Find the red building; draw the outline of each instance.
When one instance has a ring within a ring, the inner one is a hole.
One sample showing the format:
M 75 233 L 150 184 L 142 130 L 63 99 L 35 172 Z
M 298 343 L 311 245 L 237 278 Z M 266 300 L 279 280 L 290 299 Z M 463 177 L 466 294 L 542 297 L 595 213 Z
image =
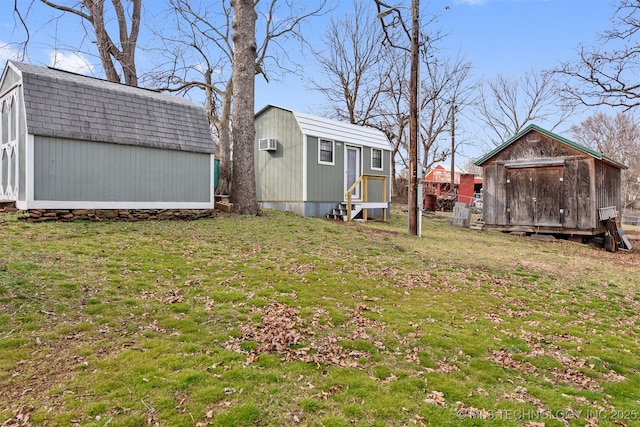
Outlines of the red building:
M 423 180 L 423 205 L 425 210 L 436 210 L 432 208 L 435 200 L 444 198 L 451 199 L 471 205 L 474 203 L 474 194 L 479 193 L 482 187 L 482 177 L 476 177 L 472 174 L 468 174 L 457 171 L 454 172 L 454 181 L 452 187 L 451 178 L 451 172 L 441 165 L 437 165 L 426 174 Z

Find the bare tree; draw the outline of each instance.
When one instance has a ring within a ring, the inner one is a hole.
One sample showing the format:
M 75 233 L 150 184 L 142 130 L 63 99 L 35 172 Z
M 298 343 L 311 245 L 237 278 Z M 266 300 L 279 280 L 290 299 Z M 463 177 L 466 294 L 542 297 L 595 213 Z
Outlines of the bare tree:
M 473 159 L 469 160 L 463 165 L 462 170 L 466 173 L 470 173 L 475 175 L 476 176 L 482 177 L 483 175 L 483 171 L 482 167 L 475 165 L 475 161 L 476 160 Z
M 180 93 L 184 95 L 195 89 L 204 90 L 207 114 L 216 145 L 216 157 L 220 162 L 217 194 L 230 194 L 231 186 L 231 156 L 232 152 L 230 130 L 233 89 L 231 68 L 233 61 L 233 46 L 231 35 L 233 12 L 230 4 L 223 0 L 214 10 L 203 3 L 186 0 L 169 0 L 170 11 L 168 17 L 173 19 L 172 24 L 175 29 L 175 35 L 166 36 L 163 31 L 156 31 L 155 36 L 163 42 L 157 57 L 165 60 L 155 66 L 158 71 L 150 74 L 151 84 L 160 90 Z
M 526 126 L 537 121 L 546 122 L 546 127 L 553 130 L 568 119 L 573 110 L 571 106 L 561 102 L 558 94 L 559 90 L 552 73 L 540 72 L 532 70 L 519 78 L 510 78 L 499 74 L 495 79 L 486 81 L 480 92 L 477 115 L 484 126 L 494 136 L 489 138 L 493 145 L 498 145 L 516 134 Z
M 322 38 L 326 47 L 325 52 L 315 52 L 322 73 L 328 78 L 327 82 L 313 82 L 314 88 L 325 96 L 330 110 L 329 114 L 336 119 L 381 130 L 389 139 L 392 152 L 391 172 L 395 194 L 399 192 L 396 183 L 396 163 L 408 167 L 407 158 L 408 146 L 406 138 L 409 116 L 407 111 L 408 99 L 408 81 L 406 76 L 409 56 L 404 52 L 389 47 L 384 44 L 382 29 L 377 24 L 376 11 L 370 3 L 359 0 L 354 0 L 352 12 L 338 19 L 332 19 Z
M 159 32 L 156 36 L 164 41 L 164 48 L 158 53 L 167 60 L 157 67 L 161 70 L 153 76 L 155 86 L 167 91 L 186 92 L 195 89 L 204 90 L 209 118 L 217 143 L 216 158 L 220 160 L 220 175 L 217 190 L 218 194 L 231 194 L 232 169 L 231 164 L 233 148 L 231 133 L 232 119 L 231 115 L 235 84 L 232 79 L 235 43 L 232 39 L 232 22 L 235 10 L 229 2 L 224 0 L 213 6 L 212 2 L 187 0 L 170 0 L 171 13 L 175 16 L 176 37 L 168 37 Z M 287 40 L 304 41 L 300 29 L 301 23 L 308 18 L 321 14 L 325 4 L 324 0 L 311 7 L 290 1 L 271 0 L 263 3 L 254 2 L 258 29 L 254 23 L 254 36 L 256 40 L 256 59 L 250 69 L 268 80 L 289 72 L 298 72 L 296 65 L 288 55 Z
M 421 128 L 420 137 L 423 151 L 422 164 L 423 169 L 429 169 L 436 163 L 441 162 L 453 155 L 462 143 L 461 137 L 454 146 L 443 142 L 442 137 L 448 133 L 453 132 L 452 122 L 455 118 L 454 112 L 459 113 L 472 102 L 473 85 L 468 81 L 472 67 L 470 63 L 459 57 L 452 61 L 448 59 L 429 58 L 423 65 L 424 75 L 421 84 L 420 124 Z
M 373 8 L 367 8 L 363 0 L 352 0 L 353 12 L 337 19 L 332 18 L 331 23 L 322 37 L 326 49 L 324 53 L 317 51 L 316 56 L 322 73 L 328 78 L 327 82 L 312 81 L 313 88 L 324 95 L 331 109 L 331 114 L 337 119 L 360 125 L 368 125 L 375 119 L 378 98 L 383 89 L 385 76 L 381 69 L 388 65 L 385 54 L 390 50 L 382 47 L 382 32 L 376 22 Z
M 130 0 L 131 8 L 125 8 L 121 0 L 111 0 L 118 26 L 118 43 L 114 42 L 107 30 L 105 0 L 87 0 L 75 1 L 73 6 L 57 3 L 47 0 L 38 0 L 44 4 L 62 12 L 76 15 L 91 24 L 94 30 L 96 41 L 96 45 L 103 69 L 108 80 L 114 82 L 122 82 L 122 78 L 115 64 L 121 67 L 125 85 L 138 86 L 138 78 L 135 60 L 135 55 L 140 28 L 141 6 L 142 0 Z
M 622 186 L 623 206 L 633 206 L 640 198 L 640 128 L 632 116 L 627 113 L 617 113 L 614 117 L 600 112 L 588 118 L 579 124 L 571 127 L 571 131 L 577 142 L 598 151 L 604 155 L 624 164 L 628 165 L 628 169 L 622 172 Z
M 408 68 L 409 56 L 395 49 L 390 49 L 387 58 L 389 67 L 384 70 L 384 79 L 385 85 L 379 97 L 377 108 L 379 112 L 378 117 L 371 125 L 385 133 L 390 142 L 392 153 L 391 171 L 395 194 L 406 194 L 406 188 L 399 188 L 406 184 L 404 180 L 398 181 L 398 165 L 401 169 L 408 169 L 409 165 L 408 160 L 409 145 L 408 140 L 409 114 L 407 108 L 408 104 L 409 84 L 406 74 Z
M 580 45 L 577 50 L 578 56 L 576 60 L 563 63 L 558 69 L 554 70 L 555 74 L 566 77 L 563 95 L 566 100 L 587 106 L 605 105 L 622 108 L 626 110 L 640 106 L 640 82 L 637 77 L 640 73 L 640 46 L 637 39 L 637 34 L 640 30 L 640 3 L 636 0 L 619 0 L 612 21 L 612 28 L 599 35 L 599 45 L 591 47 Z
M 397 178 L 396 167 L 407 168 L 409 147 L 408 141 L 410 84 L 408 78 L 410 51 L 406 37 L 410 36 L 409 29 L 405 26 L 397 9 L 376 0 L 377 10 L 366 7 L 361 1 L 353 1 L 353 14 L 333 21 L 324 38 L 328 49 L 326 53 L 318 55 L 321 68 L 330 81 L 326 84 L 316 84 L 316 89 L 324 94 L 332 108 L 335 117 L 357 124 L 378 128 L 386 134 L 391 144 L 392 152 L 392 177 Z M 433 30 L 431 34 L 421 36 L 422 68 L 427 71 L 420 84 L 419 122 L 423 157 L 423 165 L 429 166 L 435 162 L 446 159 L 452 150 L 439 150 L 438 141 L 443 132 L 449 132 L 448 111 L 451 99 L 458 93 L 461 105 L 466 105 L 468 89 L 465 82 L 469 74 L 470 64 L 458 58 L 454 62 L 434 57 L 440 53 L 434 45 L 444 37 L 439 31 Z M 395 18 L 383 26 L 372 25 L 379 17 L 393 13 Z M 437 15 L 429 17 L 427 25 L 433 25 L 437 19 Z

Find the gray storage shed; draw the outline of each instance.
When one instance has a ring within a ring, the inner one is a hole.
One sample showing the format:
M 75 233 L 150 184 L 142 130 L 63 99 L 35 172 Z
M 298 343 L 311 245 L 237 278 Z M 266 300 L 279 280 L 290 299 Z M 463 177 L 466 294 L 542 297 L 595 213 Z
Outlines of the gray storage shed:
M 351 195 L 354 208 L 351 216 L 356 216 L 362 209 L 366 209 L 367 218 L 382 217 L 389 208 L 391 189 L 391 154 L 389 141 L 382 131 L 328 119 L 271 105 L 267 105 L 255 115 L 256 138 L 255 143 L 255 161 L 257 192 L 257 199 L 261 207 L 291 211 L 303 216 L 322 217 L 329 215 L 345 200 L 348 189 L 361 178 L 367 178 L 366 185 L 364 181 L 357 184 Z M 341 219 L 346 219 L 346 215 L 337 214 Z
M 205 111 L 198 105 L 182 98 L 80 75 L 56 69 L 8 61 L 0 80 L 0 200 L 15 201 L 18 209 L 213 209 L 214 148 Z
M 530 125 L 512 138 L 477 160 L 475 164 L 483 167 L 483 219 L 486 227 L 491 230 L 590 236 L 604 233 L 606 229 L 599 216 L 600 208 L 614 208 L 619 211 L 621 203 L 621 170 L 627 167 L 595 151 L 534 125 Z

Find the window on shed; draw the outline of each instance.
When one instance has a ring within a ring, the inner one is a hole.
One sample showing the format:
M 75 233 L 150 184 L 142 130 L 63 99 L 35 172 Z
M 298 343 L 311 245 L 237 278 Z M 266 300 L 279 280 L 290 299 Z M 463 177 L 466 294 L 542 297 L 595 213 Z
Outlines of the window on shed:
M 335 143 L 331 140 L 320 139 L 319 144 L 319 164 L 327 164 L 334 165 L 334 147 Z
M 382 150 L 380 149 L 372 149 L 371 152 L 371 169 L 377 170 L 381 170 L 383 169 L 382 164 Z

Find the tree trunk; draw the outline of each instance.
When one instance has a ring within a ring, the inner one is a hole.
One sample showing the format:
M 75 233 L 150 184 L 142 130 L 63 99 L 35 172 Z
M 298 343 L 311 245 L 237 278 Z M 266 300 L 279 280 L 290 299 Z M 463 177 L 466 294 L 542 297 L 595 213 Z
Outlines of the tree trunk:
M 122 80 L 115 67 L 114 59 L 121 65 L 125 84 L 133 86 L 138 86 L 137 73 L 135 62 L 135 52 L 140 24 L 141 0 L 133 0 L 133 8 L 131 20 L 131 32 L 127 32 L 127 23 L 125 11 L 120 0 L 112 0 L 118 23 L 118 32 L 121 51 L 116 47 L 106 29 L 104 6 L 104 0 L 83 0 L 83 4 L 90 12 L 90 19 L 96 34 L 96 40 L 100 58 L 108 81 L 121 82 Z
M 90 18 L 96 34 L 96 43 L 101 61 L 107 80 L 114 82 L 120 82 L 120 78 L 111 57 L 112 42 L 105 28 L 104 15 L 104 0 L 84 0 L 84 4 L 90 12 Z
M 83 0 L 77 4 L 76 8 L 58 4 L 48 0 L 39 0 L 48 6 L 66 13 L 74 14 L 91 23 L 95 32 L 97 49 L 107 80 L 120 83 L 122 78 L 118 73 L 114 60 L 122 67 L 125 85 L 138 86 L 138 81 L 135 60 L 135 54 L 140 26 L 142 0 L 130 0 L 132 5 L 131 16 L 131 28 L 128 32 L 127 23 L 127 13 L 120 0 L 111 0 L 117 18 L 119 41 L 121 50 L 116 46 L 109 34 L 106 27 L 104 6 L 105 0 Z M 89 14 L 83 12 L 82 7 L 86 8 Z
M 219 180 L 217 191 L 218 194 L 231 194 L 232 171 L 231 164 L 231 153 L 230 120 L 233 92 L 233 82 L 230 80 L 227 85 L 223 96 L 220 116 L 216 122 L 216 126 L 218 133 L 218 152 L 216 156 L 220 161 Z
M 255 87 L 255 64 L 257 53 L 255 30 L 257 15 L 254 4 L 255 0 L 232 0 L 231 5 L 234 9 L 234 15 L 232 27 L 232 38 L 234 45 L 233 66 L 232 77 L 234 89 L 234 96 L 232 112 L 232 137 L 234 154 L 232 180 L 232 187 L 231 200 L 234 205 L 234 212 L 240 214 L 257 215 L 259 211 L 257 202 L 254 157 L 255 131 L 254 123 Z
M 232 81 L 230 77 L 223 95 L 220 115 L 217 114 L 215 104 L 214 87 L 212 83 L 212 79 L 213 69 L 209 66 L 205 74 L 205 91 L 207 103 L 207 113 L 210 126 L 215 126 L 217 139 L 215 158 L 219 161 L 218 182 L 215 193 L 221 195 L 229 195 L 231 188 L 231 164 L 230 123 L 230 114 L 232 99 Z

